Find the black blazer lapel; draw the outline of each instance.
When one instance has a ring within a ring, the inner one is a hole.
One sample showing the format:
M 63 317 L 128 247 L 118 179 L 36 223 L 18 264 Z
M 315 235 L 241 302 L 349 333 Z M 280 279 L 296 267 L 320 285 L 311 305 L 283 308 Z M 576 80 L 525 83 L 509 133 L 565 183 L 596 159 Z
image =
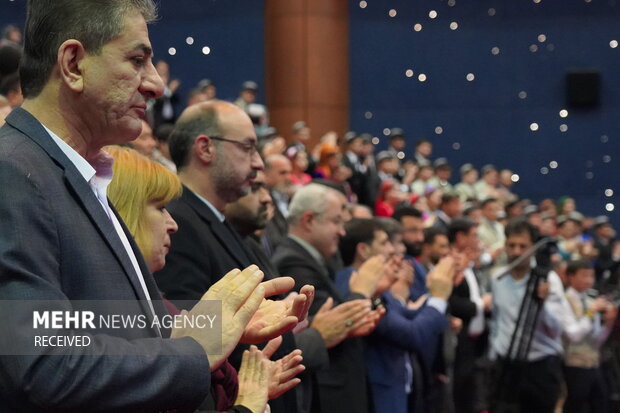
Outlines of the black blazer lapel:
M 187 202 L 190 206 L 209 226 L 214 236 L 216 237 L 220 244 L 242 269 L 254 263 L 246 251 L 246 247 L 237 233 L 233 233 L 234 229 L 226 227 L 218 218 L 209 207 L 190 190 L 184 186 L 183 191 L 182 199 Z
M 325 265 L 318 263 L 312 255 L 301 245 L 293 239 L 288 237 L 284 242 L 287 244 L 287 247 L 292 249 L 296 255 L 301 256 L 316 269 L 316 272 L 323 278 L 324 282 L 328 289 L 331 296 L 341 302 L 345 301 L 331 278 Z

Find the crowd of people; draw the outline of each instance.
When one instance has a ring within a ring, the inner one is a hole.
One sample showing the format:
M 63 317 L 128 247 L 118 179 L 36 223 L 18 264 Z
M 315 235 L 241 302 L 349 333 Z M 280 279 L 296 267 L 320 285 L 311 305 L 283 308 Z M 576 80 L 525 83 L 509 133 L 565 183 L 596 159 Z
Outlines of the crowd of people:
M 571 197 L 533 202 L 515 195 L 511 170 L 467 163 L 459 167 L 460 180 L 455 179 L 449 159 L 433 155 L 432 141 L 421 140 L 411 149 L 402 128 L 391 128 L 388 149 L 376 153 L 371 134 L 327 132 L 314 147 L 310 125 L 299 120 L 286 132 L 270 127 L 267 107 L 256 102 L 257 83 L 245 81 L 234 103 L 217 99 L 215 85 L 207 78 L 193 88 L 185 105 L 178 98 L 179 83 L 165 61 L 154 62 L 146 24 L 157 17 L 151 0 L 95 1 L 30 2 L 23 47 L 12 26 L 0 46 L 0 111 L 4 101 L 6 124 L 0 132 L 0 300 L 54 300 L 59 310 L 72 311 L 75 300 L 121 300 L 138 303 L 137 310 L 153 320 L 163 315 L 205 316 L 204 302 L 221 301 L 222 332 L 219 341 L 199 327 L 150 328 L 139 332 L 120 329 L 105 334 L 89 331 L 95 342 L 86 354 L 71 348 L 39 348 L 16 355 L 0 354 L 0 402 L 7 411 L 168 411 L 417 413 L 426 412 L 607 412 L 620 401 L 620 329 L 618 325 L 620 246 L 608 217 L 584 217 Z M 32 315 L 15 309 L 7 333 L 21 348 L 29 350 Z M 107 354 L 113 346 L 119 355 Z

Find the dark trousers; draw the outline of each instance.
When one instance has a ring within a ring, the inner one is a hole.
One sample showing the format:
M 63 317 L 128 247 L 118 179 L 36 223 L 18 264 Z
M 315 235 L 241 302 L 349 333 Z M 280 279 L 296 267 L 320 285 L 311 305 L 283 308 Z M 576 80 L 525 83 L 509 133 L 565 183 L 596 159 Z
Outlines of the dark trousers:
M 581 368 L 564 366 L 564 375 L 567 388 L 567 397 L 564 406 L 564 413 L 595 413 L 608 411 L 606 384 L 602 374 L 599 368 Z
M 562 366 L 561 359 L 555 355 L 532 362 L 512 362 L 504 360 L 498 360 L 494 366 L 494 377 L 491 398 L 491 413 L 552 413 L 558 400 L 562 381 Z

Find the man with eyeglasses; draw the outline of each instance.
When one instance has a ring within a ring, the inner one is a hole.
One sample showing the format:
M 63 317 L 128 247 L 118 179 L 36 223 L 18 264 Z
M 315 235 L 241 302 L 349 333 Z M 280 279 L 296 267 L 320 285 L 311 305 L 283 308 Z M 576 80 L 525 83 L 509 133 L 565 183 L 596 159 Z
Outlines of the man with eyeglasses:
M 252 264 L 257 264 L 265 274 L 266 280 L 273 276 L 260 261 L 225 217 L 224 213 L 226 206 L 251 193 L 258 173 L 263 170 L 264 164 L 256 148 L 257 139 L 251 120 L 245 112 L 231 103 L 215 100 L 196 104 L 187 108 L 179 118 L 169 138 L 170 154 L 177 167 L 178 174 L 184 186 L 182 196 L 166 206 L 178 225 L 179 231 L 171 236 L 171 247 L 166 259 L 166 266 L 155 274 L 155 278 L 165 297 L 184 309 L 188 302 L 178 300 L 199 300 L 201 289 L 216 283 L 221 275 L 235 268 L 244 268 Z M 273 412 L 297 412 L 295 392 L 288 392 L 269 403 Z M 278 359 L 296 347 L 291 333 L 283 335 L 283 344 L 273 357 Z M 306 294 L 308 303 L 313 291 L 311 287 L 305 286 L 300 293 Z M 231 359 L 234 366 L 241 352 L 236 350 Z

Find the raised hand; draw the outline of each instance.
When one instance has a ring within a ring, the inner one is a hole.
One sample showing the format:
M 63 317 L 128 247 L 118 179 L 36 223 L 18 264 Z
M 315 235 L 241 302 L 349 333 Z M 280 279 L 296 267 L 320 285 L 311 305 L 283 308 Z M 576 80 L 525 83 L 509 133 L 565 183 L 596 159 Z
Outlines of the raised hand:
M 327 348 L 331 348 L 337 345 L 341 342 L 348 336 L 350 331 L 359 326 L 359 322 L 371 311 L 371 304 L 369 300 L 354 300 L 343 303 L 333 309 L 333 300 L 330 296 L 315 315 L 310 326 L 318 330 L 322 337 Z
M 207 355 L 210 365 L 211 371 L 215 370 L 230 354 L 239 341 L 246 326 L 262 302 L 265 294 L 265 288 L 260 283 L 264 275 L 255 264 L 241 271 L 236 269 L 229 272 L 210 288 L 196 305 L 188 312 L 184 310 L 181 314 L 190 317 L 210 315 L 209 308 L 204 301 L 219 300 L 222 304 L 222 325 L 221 348 L 218 341 L 213 339 L 211 330 L 189 326 L 172 329 L 171 338 L 191 337 L 201 345 Z

